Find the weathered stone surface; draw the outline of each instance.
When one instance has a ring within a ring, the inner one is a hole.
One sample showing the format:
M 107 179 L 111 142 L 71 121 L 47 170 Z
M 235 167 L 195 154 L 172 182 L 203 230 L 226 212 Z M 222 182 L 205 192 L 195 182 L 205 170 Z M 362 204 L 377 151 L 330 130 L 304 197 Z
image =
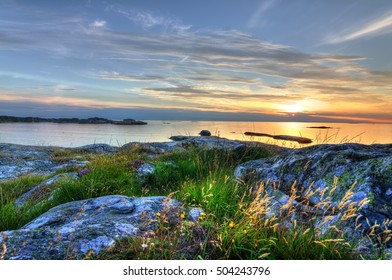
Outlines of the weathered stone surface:
M 155 172 L 155 168 L 154 164 L 146 162 L 137 168 L 138 175 L 143 177 L 154 173 Z
M 79 150 L 91 153 L 115 153 L 118 149 L 118 148 L 111 146 L 107 144 L 93 144 L 89 145 L 81 146 L 74 149 Z
M 320 215 L 338 215 L 342 213 L 327 213 L 334 207 L 336 208 L 349 190 L 353 193 L 348 200 L 356 207 L 362 206 L 359 212 L 362 216 L 358 220 L 365 234 L 374 223 L 382 224 L 386 220 L 386 227 L 391 229 L 392 209 L 392 145 L 376 145 L 342 144 L 340 145 L 320 145 L 294 150 L 269 158 L 247 162 L 237 167 L 234 173 L 238 180 L 250 184 L 258 185 L 260 182 L 274 184 L 282 195 L 277 199 L 275 193 L 271 194 L 280 205 L 286 201 L 279 201 L 284 200 L 290 195 L 293 183 L 296 182 L 295 193 L 297 202 L 304 201 L 308 202 L 308 211 L 317 211 L 313 208 L 322 200 L 330 204 L 330 209 L 318 208 Z M 353 233 L 354 223 L 346 224 L 347 232 Z M 335 184 L 337 189 L 329 196 L 329 193 Z M 304 204 L 300 204 L 297 209 L 303 211 Z M 307 198 L 308 192 L 313 190 L 314 194 Z M 279 213 L 279 206 L 272 212 Z M 343 212 L 349 204 L 340 210 Z M 365 201 L 369 203 L 363 205 Z
M 38 174 L 49 174 L 52 172 L 56 165 L 51 159 L 51 153 L 46 151 L 41 147 L 30 146 L 26 146 L 10 144 L 0 144 L 0 180 L 6 180 L 12 178 L 22 175 L 31 173 Z
M 274 153 L 281 153 L 290 150 L 290 149 L 273 145 L 256 142 L 247 141 L 231 140 L 224 138 L 217 137 L 213 136 L 173 136 L 170 138 L 176 142 L 156 142 L 148 143 L 132 142 L 124 145 L 122 148 L 137 147 L 141 148 L 145 153 L 150 154 L 156 154 L 169 153 L 179 151 L 185 151 L 191 147 L 195 147 L 205 149 L 221 149 L 229 151 L 239 151 L 246 148 L 251 147 L 258 147 L 268 149 Z
M 96 254 L 113 245 L 118 238 L 142 236 L 153 230 L 156 224 L 156 212 L 163 212 L 172 213 L 174 217 L 178 217 L 179 202 L 165 197 L 156 197 L 134 198 L 118 195 L 113 195 L 67 203 L 53 208 L 18 230 L 2 232 L 0 236 L 0 250 L 0 256 L 4 256 L 4 259 L 67 259 L 82 258 L 91 251 Z
M 58 151 L 73 151 L 87 153 L 114 153 L 118 149 L 105 144 L 96 144 L 75 148 L 67 148 L 40 146 L 30 146 L 11 144 L 0 144 L 0 181 L 11 179 L 24 175 L 50 175 L 61 169 L 69 167 L 84 167 L 90 162 L 86 161 L 81 161 L 79 156 L 75 155 L 75 157 L 70 159 L 65 162 L 56 162 L 53 157 L 53 152 Z
M 77 180 L 78 178 L 78 173 L 72 172 L 73 173 L 68 173 L 60 174 L 56 175 L 49 179 L 34 187 L 30 190 L 25 193 L 15 200 L 15 205 L 19 207 L 22 207 L 27 201 L 32 200 L 39 201 L 43 199 L 48 198 L 50 194 L 55 188 L 55 184 L 61 182 L 72 180 Z
M 199 218 L 201 214 L 202 213 L 205 211 L 202 208 L 198 207 L 194 207 L 189 210 L 188 217 L 190 221 L 194 222 L 198 221 Z

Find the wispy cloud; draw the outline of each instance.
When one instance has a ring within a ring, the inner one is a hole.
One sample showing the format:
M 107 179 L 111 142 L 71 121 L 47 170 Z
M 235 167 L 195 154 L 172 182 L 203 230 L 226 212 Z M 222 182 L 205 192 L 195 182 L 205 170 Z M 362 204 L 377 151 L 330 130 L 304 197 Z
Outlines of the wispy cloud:
M 355 40 L 366 37 L 374 36 L 378 36 L 378 35 L 392 32 L 392 12 L 390 12 L 381 16 L 375 20 L 365 23 L 362 27 L 354 29 L 348 30 L 344 33 L 331 35 L 325 39 L 325 43 L 331 44 L 335 44 Z
M 279 0 L 264 0 L 263 2 L 262 0 L 257 9 L 251 16 L 248 21 L 246 25 L 249 28 L 253 28 L 257 26 L 262 18 L 266 11 L 273 7 L 277 2 Z
M 150 12 L 145 11 L 129 10 L 114 5 L 110 5 L 108 9 L 121 15 L 130 20 L 137 25 L 138 25 L 145 29 L 148 29 L 156 27 L 161 27 L 165 31 L 184 32 L 188 30 L 192 27 L 191 25 L 183 24 L 180 20 L 173 18 L 154 14 Z

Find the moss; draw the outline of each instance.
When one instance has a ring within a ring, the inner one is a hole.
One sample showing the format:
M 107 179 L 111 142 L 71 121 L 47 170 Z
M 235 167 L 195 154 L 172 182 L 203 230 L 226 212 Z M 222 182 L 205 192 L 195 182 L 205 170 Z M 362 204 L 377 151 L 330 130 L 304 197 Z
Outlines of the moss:
M 374 194 L 370 191 L 367 193 L 367 197 L 369 200 L 369 204 L 372 205 L 375 200 Z

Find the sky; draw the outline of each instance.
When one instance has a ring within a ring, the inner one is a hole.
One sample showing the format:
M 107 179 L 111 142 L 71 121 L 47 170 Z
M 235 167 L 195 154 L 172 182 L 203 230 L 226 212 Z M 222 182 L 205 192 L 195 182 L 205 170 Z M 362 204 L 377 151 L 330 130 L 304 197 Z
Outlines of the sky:
M 383 122 L 392 122 L 392 1 L 386 0 L 306 0 L 186 0 L 139 0 L 130 1 L 86 0 L 49 1 L 39 0 L 0 0 L 0 115 L 50 117 L 91 117 L 151 119 L 258 121 Z

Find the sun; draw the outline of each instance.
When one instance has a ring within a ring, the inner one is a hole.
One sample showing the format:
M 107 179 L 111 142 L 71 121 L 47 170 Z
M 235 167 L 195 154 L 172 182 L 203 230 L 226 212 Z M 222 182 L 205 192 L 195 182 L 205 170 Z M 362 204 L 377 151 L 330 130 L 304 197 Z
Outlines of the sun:
M 282 105 L 283 112 L 292 113 L 299 113 L 304 111 L 304 107 L 300 104 L 285 104 L 287 105 Z

